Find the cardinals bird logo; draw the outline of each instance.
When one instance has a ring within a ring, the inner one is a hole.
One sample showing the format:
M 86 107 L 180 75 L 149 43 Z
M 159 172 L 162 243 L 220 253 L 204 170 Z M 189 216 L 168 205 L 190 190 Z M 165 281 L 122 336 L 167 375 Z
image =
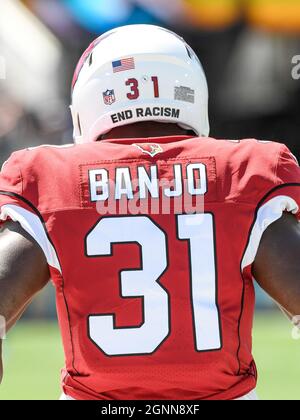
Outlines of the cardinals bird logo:
M 163 149 L 162 148 L 159 144 L 153 143 L 144 143 L 142 144 L 132 144 L 139 149 L 144 153 L 150 155 L 151 157 L 155 157 L 158 154 L 163 153 Z

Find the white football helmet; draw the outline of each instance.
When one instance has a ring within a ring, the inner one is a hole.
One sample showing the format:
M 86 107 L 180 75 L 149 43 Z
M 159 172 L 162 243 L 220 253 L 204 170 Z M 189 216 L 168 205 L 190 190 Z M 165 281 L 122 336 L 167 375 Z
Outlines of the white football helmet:
M 166 29 L 150 25 L 133 25 L 119 28 L 109 31 L 94 41 L 85 52 L 78 63 L 74 76 L 72 87 L 72 103 L 71 107 L 74 129 L 74 139 L 76 143 L 83 143 L 95 141 L 101 136 L 116 127 L 144 121 L 175 123 L 184 128 L 192 130 L 199 136 L 209 136 L 208 101 L 208 91 L 206 78 L 201 63 L 192 49 L 181 37 Z

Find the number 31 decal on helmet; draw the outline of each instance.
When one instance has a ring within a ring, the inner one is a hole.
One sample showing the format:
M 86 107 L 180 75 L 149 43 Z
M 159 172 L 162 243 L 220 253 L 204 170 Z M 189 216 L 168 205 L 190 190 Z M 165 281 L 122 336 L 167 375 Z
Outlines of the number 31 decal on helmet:
M 150 25 L 131 25 L 112 30 L 95 40 L 84 53 L 79 62 L 74 75 L 72 86 L 72 103 L 71 107 L 74 129 L 74 139 L 76 143 L 83 143 L 97 141 L 99 137 L 116 127 L 144 121 L 165 122 L 177 124 L 184 128 L 194 131 L 197 136 L 209 136 L 208 103 L 208 89 L 205 75 L 199 59 L 191 48 L 184 40 L 174 33 L 166 29 Z

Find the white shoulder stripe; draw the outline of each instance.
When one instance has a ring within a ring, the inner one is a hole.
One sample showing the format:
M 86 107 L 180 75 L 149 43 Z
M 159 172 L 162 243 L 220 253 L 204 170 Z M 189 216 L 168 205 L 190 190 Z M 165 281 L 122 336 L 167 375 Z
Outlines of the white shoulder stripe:
M 299 211 L 299 207 L 295 201 L 291 197 L 285 196 L 278 196 L 265 203 L 258 211 L 256 221 L 252 229 L 248 246 L 244 255 L 242 262 L 242 270 L 243 270 L 254 262 L 263 234 L 269 226 L 275 222 L 280 219 L 285 211 L 295 214 Z
M 49 265 L 57 269 L 60 273 L 62 272 L 58 258 L 55 250 L 48 238 L 43 225 L 41 221 L 38 216 L 31 212 L 23 208 L 16 205 L 8 205 L 8 204 L 1 207 L 0 219 L 5 220 L 9 218 L 16 222 L 19 222 L 22 227 L 27 233 L 31 235 L 33 239 L 37 242 L 43 251 Z

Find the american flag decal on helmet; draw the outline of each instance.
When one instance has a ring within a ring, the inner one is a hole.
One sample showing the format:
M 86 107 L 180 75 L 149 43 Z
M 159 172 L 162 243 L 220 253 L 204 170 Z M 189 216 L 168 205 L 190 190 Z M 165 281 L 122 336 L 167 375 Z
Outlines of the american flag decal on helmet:
M 135 69 L 135 62 L 133 57 L 129 58 L 119 60 L 112 62 L 113 72 L 114 73 L 116 73 L 131 70 Z

